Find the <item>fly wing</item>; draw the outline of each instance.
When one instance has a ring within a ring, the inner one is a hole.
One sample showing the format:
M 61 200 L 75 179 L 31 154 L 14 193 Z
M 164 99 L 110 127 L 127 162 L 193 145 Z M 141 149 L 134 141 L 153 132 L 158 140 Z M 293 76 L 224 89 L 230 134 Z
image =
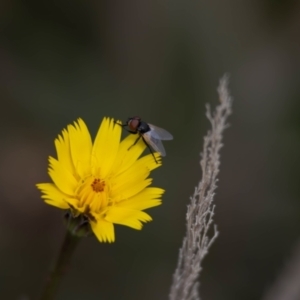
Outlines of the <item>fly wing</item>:
M 154 150 L 155 151 L 160 153 L 162 157 L 163 156 L 166 156 L 166 153 L 163 145 L 160 139 L 159 139 L 154 136 L 152 131 L 149 131 L 144 134 L 143 133 L 143 137 L 146 143 L 151 146 Z
M 163 129 L 151 124 L 148 124 L 151 130 L 151 133 L 154 138 L 162 140 L 172 140 L 173 138 L 173 137 L 169 132 L 164 129 Z

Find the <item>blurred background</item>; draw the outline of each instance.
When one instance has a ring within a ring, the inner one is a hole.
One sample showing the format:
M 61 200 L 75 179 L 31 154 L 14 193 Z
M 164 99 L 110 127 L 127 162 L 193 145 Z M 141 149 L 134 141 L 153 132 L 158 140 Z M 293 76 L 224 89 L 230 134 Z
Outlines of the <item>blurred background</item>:
M 47 173 L 47 157 L 54 154 L 54 139 L 65 126 L 79 117 L 83 118 L 94 136 L 104 115 L 124 120 L 129 116 L 140 115 L 145 120 L 168 130 L 175 136 L 174 141 L 165 143 L 167 153 L 163 167 L 153 173 L 154 185 L 166 188 L 162 206 L 148 210 L 154 221 L 145 225 L 141 232 L 116 225 L 116 244 L 102 244 L 91 238 L 83 239 L 72 260 L 72 266 L 62 283 L 57 299 L 113 299 L 167 299 L 185 229 L 185 216 L 187 204 L 200 177 L 199 156 L 202 146 L 203 136 L 209 127 L 204 108 L 206 103 L 216 104 L 218 98 L 216 90 L 219 79 L 226 71 L 231 74 L 230 89 L 234 99 L 233 113 L 229 121 L 231 126 L 225 133 L 224 147 L 221 153 L 221 169 L 219 185 L 215 199 L 216 211 L 215 220 L 221 233 L 204 262 L 200 291 L 203 299 L 218 300 L 247 299 L 261 299 L 285 265 L 300 237 L 300 120 L 299 116 L 300 102 L 300 2 L 291 0 L 163 1 L 136 0 L 122 1 L 69 1 L 65 0 L 41 1 L 2 0 L 0 4 L 1 45 L 0 50 L 0 130 L 1 136 L 0 159 L 0 299 L 34 299 L 39 293 L 51 261 L 59 249 L 65 232 L 62 211 L 44 204 L 34 184 L 49 181 Z

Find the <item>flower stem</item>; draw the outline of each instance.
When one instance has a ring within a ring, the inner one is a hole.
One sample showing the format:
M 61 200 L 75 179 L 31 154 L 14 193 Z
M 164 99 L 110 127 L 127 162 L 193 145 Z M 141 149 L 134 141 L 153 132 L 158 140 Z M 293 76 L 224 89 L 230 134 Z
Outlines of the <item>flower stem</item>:
M 77 235 L 71 233 L 73 232 L 68 229 L 60 251 L 57 259 L 47 279 L 41 295 L 39 300 L 53 300 L 56 294 L 61 280 L 64 274 L 67 270 L 69 265 L 70 259 L 80 239 Z

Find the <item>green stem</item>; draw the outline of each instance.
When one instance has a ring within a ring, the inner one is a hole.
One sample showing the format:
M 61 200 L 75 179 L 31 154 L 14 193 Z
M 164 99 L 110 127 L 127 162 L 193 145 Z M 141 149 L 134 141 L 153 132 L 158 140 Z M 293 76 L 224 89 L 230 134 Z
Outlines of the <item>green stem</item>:
M 73 235 L 71 231 L 68 229 L 64 240 L 59 254 L 56 262 L 49 275 L 47 279 L 43 290 L 39 300 L 53 300 L 56 294 L 61 280 L 69 265 L 70 259 L 79 241 L 80 237 Z

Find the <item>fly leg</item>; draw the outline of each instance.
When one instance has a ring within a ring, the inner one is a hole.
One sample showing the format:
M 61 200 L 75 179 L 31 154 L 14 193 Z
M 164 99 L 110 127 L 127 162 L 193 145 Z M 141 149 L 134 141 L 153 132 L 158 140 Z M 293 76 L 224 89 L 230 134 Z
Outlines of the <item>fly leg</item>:
M 142 136 L 143 141 L 146 145 L 150 151 L 156 163 L 158 164 L 158 163 L 153 152 L 153 151 L 147 142 L 146 142 L 144 138 Z
M 139 135 L 137 139 L 135 141 L 128 149 L 129 150 L 135 145 L 136 145 L 138 141 L 139 141 L 142 136 L 143 135 Z M 132 132 L 131 133 L 135 134 L 138 132 Z M 129 130 L 128 132 L 130 132 Z
M 118 122 L 114 120 L 114 123 L 122 127 L 127 126 L 127 123 L 123 124 L 121 124 Z
M 129 130 L 126 128 L 123 127 L 128 126 L 128 124 L 127 123 L 123 124 L 117 123 L 119 122 L 114 121 L 114 123 L 122 127 L 128 132 L 134 134 L 138 133 L 136 132 L 138 131 L 133 131 Z
M 126 131 L 132 134 L 137 134 L 139 132 L 129 130 L 125 128 Z
M 127 121 L 125 124 L 121 124 L 116 121 L 114 121 L 114 123 L 120 126 L 126 130 L 126 131 L 130 133 L 135 134 L 137 133 L 137 131 L 133 131 L 129 130 L 126 128 L 123 127 L 129 126 L 128 125 Z

